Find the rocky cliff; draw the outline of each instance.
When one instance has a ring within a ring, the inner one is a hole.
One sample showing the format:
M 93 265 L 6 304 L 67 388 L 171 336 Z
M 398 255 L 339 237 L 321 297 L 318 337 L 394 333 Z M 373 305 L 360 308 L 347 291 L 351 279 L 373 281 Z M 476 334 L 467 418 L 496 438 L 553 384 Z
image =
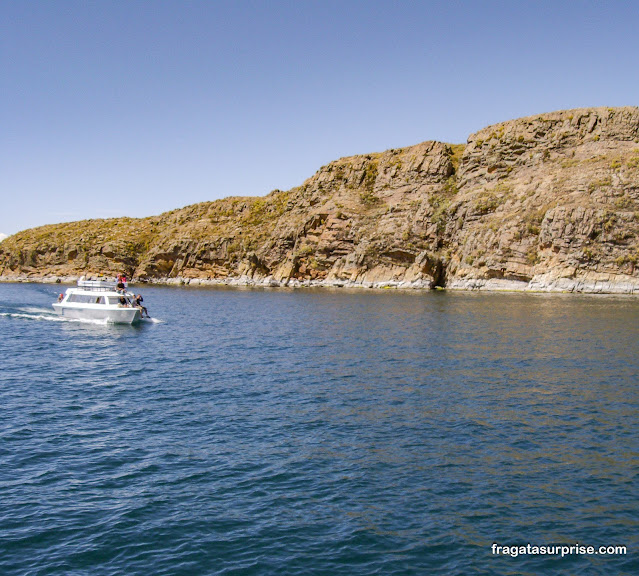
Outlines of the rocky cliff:
M 517 289 L 639 293 L 639 108 L 574 109 L 504 122 L 471 135 L 466 145 L 425 142 L 411 147 L 337 160 L 328 164 L 300 186 L 287 191 L 274 191 L 264 197 L 232 198 L 190 206 L 151 218 L 94 220 L 34 228 L 12 236 L 0 244 L 0 274 L 4 279 L 37 278 L 51 279 L 124 272 L 140 280 L 188 283 L 226 283 L 278 285 L 390 286 L 420 288 Z

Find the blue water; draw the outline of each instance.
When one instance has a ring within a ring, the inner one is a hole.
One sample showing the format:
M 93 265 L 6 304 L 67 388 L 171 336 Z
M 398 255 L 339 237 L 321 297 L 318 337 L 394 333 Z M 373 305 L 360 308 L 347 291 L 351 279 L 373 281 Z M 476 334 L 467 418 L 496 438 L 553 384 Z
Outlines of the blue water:
M 145 303 L 154 319 L 133 327 L 60 320 L 49 312 L 60 286 L 0 284 L 0 575 L 224 575 L 601 574 L 639 574 L 639 299 L 553 295 L 369 292 L 144 288 Z M 508 556 L 492 554 L 491 545 L 626 545 L 626 555 Z

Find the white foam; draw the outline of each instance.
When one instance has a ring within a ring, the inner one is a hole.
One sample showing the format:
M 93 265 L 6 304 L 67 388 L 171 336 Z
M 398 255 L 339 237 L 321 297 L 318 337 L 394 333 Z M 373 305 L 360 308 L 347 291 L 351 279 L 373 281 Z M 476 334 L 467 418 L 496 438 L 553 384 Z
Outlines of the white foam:
M 49 314 L 38 314 L 19 312 L 20 313 L 1 312 L 0 317 L 20 318 L 32 320 L 40 320 L 58 322 L 63 322 L 80 323 L 98 325 L 107 325 L 107 320 L 87 319 L 80 319 L 63 317 L 53 313 Z
M 51 308 L 28 307 L 22 307 L 18 309 L 22 312 L 32 314 L 53 314 Z
M 80 323 L 96 325 L 109 325 L 114 323 L 106 319 L 85 319 L 64 317 L 52 312 L 45 308 L 26 307 L 24 308 L 19 308 L 20 312 L 0 312 L 0 317 L 22 318 L 32 320 L 40 320 L 58 322 L 63 322 Z M 165 321 L 161 319 L 152 317 L 154 318 L 147 318 L 141 319 L 145 322 L 156 324 L 164 323 Z

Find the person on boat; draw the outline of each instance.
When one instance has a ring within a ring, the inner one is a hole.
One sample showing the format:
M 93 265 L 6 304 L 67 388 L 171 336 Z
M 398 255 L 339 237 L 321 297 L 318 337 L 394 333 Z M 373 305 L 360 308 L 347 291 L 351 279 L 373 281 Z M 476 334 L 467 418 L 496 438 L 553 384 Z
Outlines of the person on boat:
M 117 275 L 116 286 L 116 292 L 121 293 L 123 294 L 126 290 L 126 284 L 124 276 L 120 274 Z
M 64 296 L 61 292 L 58 297 L 58 302 L 61 302 L 63 300 Z
M 142 305 L 143 299 L 142 295 L 141 294 L 137 294 L 134 298 L 134 306 L 138 308 L 140 311 L 142 319 L 146 313 L 146 318 L 150 318 L 147 308 Z
M 129 305 L 127 301 L 124 297 L 125 296 L 121 296 L 119 300 L 118 306 L 121 307 L 129 307 Z

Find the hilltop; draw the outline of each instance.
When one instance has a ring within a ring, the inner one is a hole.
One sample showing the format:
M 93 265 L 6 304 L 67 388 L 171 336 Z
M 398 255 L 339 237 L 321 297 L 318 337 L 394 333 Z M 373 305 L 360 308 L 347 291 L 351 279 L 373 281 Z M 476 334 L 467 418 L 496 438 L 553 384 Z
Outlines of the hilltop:
M 577 109 L 538 115 L 497 124 L 471 135 L 464 146 L 428 141 L 413 146 L 335 160 L 322 168 L 302 184 L 288 191 L 275 190 L 263 197 L 236 197 L 184 207 L 151 218 L 94 220 L 39 227 L 18 233 L 0 243 L 0 277 L 5 280 L 32 279 L 54 280 L 124 271 L 139 281 L 205 284 L 316 285 L 376 287 L 553 290 L 639 293 L 639 107 Z

